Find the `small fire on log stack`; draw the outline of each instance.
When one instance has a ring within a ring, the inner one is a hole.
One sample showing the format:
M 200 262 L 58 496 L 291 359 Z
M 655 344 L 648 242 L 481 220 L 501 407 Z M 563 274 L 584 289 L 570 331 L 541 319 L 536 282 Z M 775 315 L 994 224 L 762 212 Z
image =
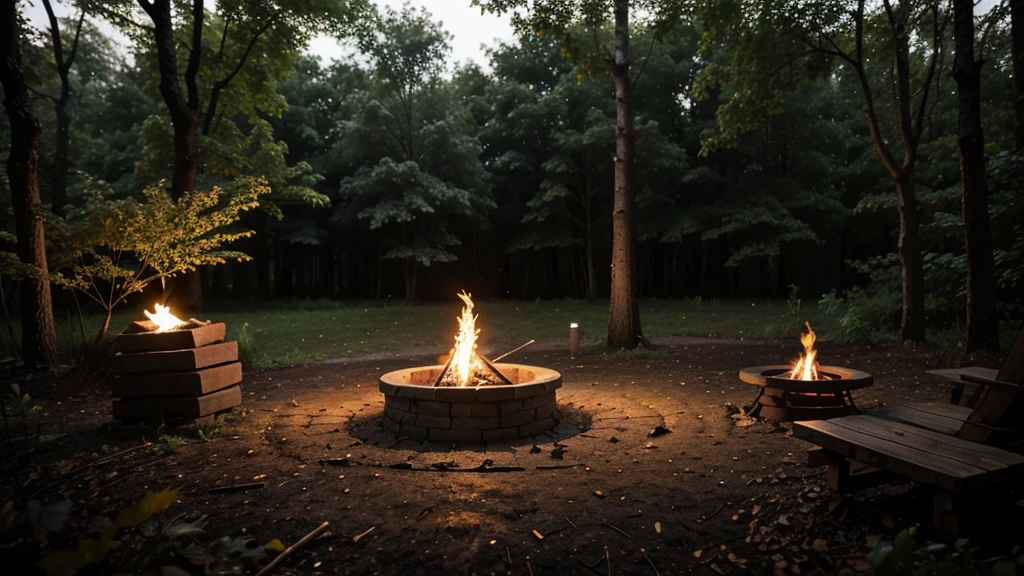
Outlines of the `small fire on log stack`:
M 474 316 L 471 295 L 464 291 L 457 295 L 464 303 L 461 314 L 457 318 L 459 325 L 459 330 L 455 338 L 455 343 L 448 360 L 433 386 L 469 386 L 512 385 L 513 383 L 505 376 L 486 358 L 477 349 L 477 340 L 480 330 L 476 328 L 475 323 L 478 316 Z
M 240 405 L 242 371 L 236 341 L 224 341 L 226 330 L 225 324 L 179 319 L 167 307 L 157 304 L 154 312 L 144 311 L 149 320 L 133 322 L 116 340 L 118 352 L 113 359 L 114 376 L 112 381 L 113 417 L 120 420 L 135 420 L 160 417 L 172 420 L 193 420 L 213 415 Z

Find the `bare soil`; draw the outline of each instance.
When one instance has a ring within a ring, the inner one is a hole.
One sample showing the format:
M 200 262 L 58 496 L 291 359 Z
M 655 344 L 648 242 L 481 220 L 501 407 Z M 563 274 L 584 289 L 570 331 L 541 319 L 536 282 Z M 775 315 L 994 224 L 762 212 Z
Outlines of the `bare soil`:
M 242 409 L 222 418 L 213 437 L 200 437 L 195 428 L 161 429 L 111 422 L 109 399 L 104 392 L 46 399 L 39 414 L 43 434 L 60 435 L 40 446 L 21 494 L 47 500 L 66 496 L 74 502 L 73 523 L 65 535 L 69 543 L 151 491 L 179 486 L 181 495 L 171 512 L 212 516 L 206 530 L 210 538 L 246 531 L 264 541 L 277 537 L 289 545 L 326 520 L 331 529 L 290 557 L 276 573 L 403 574 L 576 574 L 853 573 L 871 570 L 865 556 L 878 536 L 930 519 L 930 499 L 924 490 L 897 484 L 843 499 L 824 486 L 824 469 L 805 467 L 806 443 L 791 437 L 790 426 L 744 418 L 735 411 L 753 398 L 757 389 L 738 380 L 740 367 L 788 362 L 800 351 L 797 342 L 686 339 L 645 357 L 639 354 L 590 355 L 572 359 L 557 349 L 527 349 L 510 360 L 557 369 L 565 380 L 558 397 L 563 420 L 553 432 L 527 441 L 452 446 L 399 439 L 379 427 L 384 402 L 376 381 L 383 372 L 437 361 L 437 356 L 339 361 L 245 374 Z M 939 399 L 948 387 L 924 372 L 956 362 L 947 352 L 890 345 L 877 346 L 819 343 L 821 363 L 861 369 L 875 375 L 875 386 L 854 393 L 859 408 L 866 410 L 887 403 Z M 99 460 L 146 441 L 159 443 L 156 434 L 183 435 L 185 444 L 171 452 L 146 448 Z M 264 481 L 263 489 L 209 495 L 209 488 Z M 355 543 L 352 537 L 375 528 Z

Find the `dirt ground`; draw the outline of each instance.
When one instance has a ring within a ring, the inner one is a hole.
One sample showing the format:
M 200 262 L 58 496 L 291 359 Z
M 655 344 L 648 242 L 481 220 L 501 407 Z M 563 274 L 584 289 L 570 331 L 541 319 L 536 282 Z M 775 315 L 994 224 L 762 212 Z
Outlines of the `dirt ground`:
M 264 541 L 277 537 L 289 545 L 326 520 L 331 528 L 291 556 L 276 573 L 403 574 L 590 574 L 857 573 L 871 570 L 865 557 L 878 537 L 929 519 L 929 495 L 908 485 L 894 485 L 842 500 L 824 486 L 824 469 L 805 467 L 806 443 L 791 437 L 789 426 L 732 417 L 737 407 L 750 403 L 757 390 L 736 378 L 741 367 L 789 362 L 799 350 L 796 341 L 705 341 L 680 340 L 647 357 L 637 354 L 592 355 L 571 359 L 563 351 L 528 349 L 510 361 L 556 368 L 565 378 L 557 397 L 563 420 L 552 433 L 527 441 L 452 446 L 397 439 L 379 426 L 384 403 L 376 382 L 385 371 L 437 361 L 436 357 L 376 358 L 246 373 L 242 409 L 222 419 L 218 432 L 204 439 L 188 428 L 160 432 L 185 436 L 185 444 L 171 452 L 140 448 L 83 468 L 103 457 L 156 439 L 152 429 L 110 421 L 110 400 L 103 392 L 43 400 L 43 434 L 59 434 L 34 456 L 36 472 L 24 489 L 43 499 L 66 497 L 73 501 L 71 533 L 81 535 L 151 491 L 179 486 L 181 495 L 170 512 L 211 516 L 206 532 L 211 538 L 244 531 Z M 821 362 L 872 372 L 876 385 L 854 394 L 859 407 L 941 398 L 947 387 L 924 371 L 956 362 L 948 354 L 893 345 L 871 346 L 819 342 Z M 208 489 L 247 482 L 265 482 L 259 490 L 210 494 Z M 657 426 L 671 432 L 651 436 Z M 469 470 L 484 466 L 504 471 Z

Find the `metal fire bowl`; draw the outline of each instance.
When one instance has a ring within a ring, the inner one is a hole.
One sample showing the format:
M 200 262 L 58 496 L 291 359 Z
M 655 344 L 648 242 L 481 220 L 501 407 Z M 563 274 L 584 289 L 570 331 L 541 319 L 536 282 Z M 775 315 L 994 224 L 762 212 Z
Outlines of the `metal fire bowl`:
M 850 390 L 870 387 L 873 383 L 873 376 L 862 371 L 841 367 L 820 365 L 817 370 L 821 379 L 811 381 L 792 379 L 785 375 L 792 371 L 792 366 L 780 365 L 771 365 L 744 368 L 740 370 L 739 376 L 742 381 L 758 386 L 780 388 L 790 392 L 819 393 L 839 393 Z
M 382 426 L 401 437 L 442 442 L 485 442 L 524 439 L 556 427 L 559 418 L 555 391 L 563 385 L 560 372 L 536 366 L 499 363 L 494 366 L 513 384 L 458 387 L 449 386 L 433 387 L 445 365 L 421 366 L 394 371 L 380 376 L 379 389 L 386 397 Z

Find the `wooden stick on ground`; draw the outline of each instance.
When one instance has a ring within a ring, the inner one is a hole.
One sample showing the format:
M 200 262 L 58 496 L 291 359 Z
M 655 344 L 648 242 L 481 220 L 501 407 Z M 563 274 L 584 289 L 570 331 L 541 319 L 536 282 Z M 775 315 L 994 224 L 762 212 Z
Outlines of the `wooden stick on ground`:
M 313 539 L 325 530 L 329 526 L 329 522 L 324 521 L 321 525 L 309 533 L 297 542 L 283 551 L 268 564 L 268 565 L 258 572 L 256 576 L 264 576 L 284 560 L 288 556 L 296 550 Z
M 265 482 L 254 482 L 248 483 L 214 487 L 207 490 L 208 494 L 215 494 L 230 493 L 255 489 L 260 489 L 265 487 Z
M 352 538 L 353 543 L 356 543 L 364 537 L 368 535 L 376 529 L 376 524 L 365 531 L 357 535 Z
M 521 350 L 526 347 L 536 342 L 533 338 L 531 340 L 512 350 L 492 360 L 492 362 L 496 363 L 500 361 L 510 355 Z

